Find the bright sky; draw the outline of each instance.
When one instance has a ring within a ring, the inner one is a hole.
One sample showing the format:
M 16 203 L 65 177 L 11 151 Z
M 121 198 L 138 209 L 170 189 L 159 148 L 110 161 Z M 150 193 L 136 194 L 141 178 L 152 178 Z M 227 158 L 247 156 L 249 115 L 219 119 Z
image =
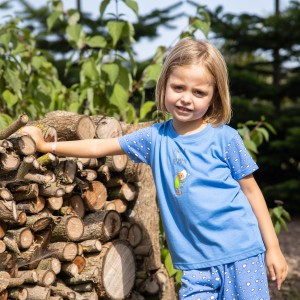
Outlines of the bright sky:
M 199 5 L 206 5 L 209 9 L 214 10 L 217 6 L 222 5 L 225 13 L 245 13 L 262 15 L 268 15 L 274 13 L 275 7 L 275 0 L 192 0 Z M 171 24 L 178 28 L 171 30 L 160 28 L 159 31 L 160 37 L 155 40 L 151 41 L 144 39 L 134 46 L 138 59 L 145 59 L 153 56 L 158 46 L 170 46 L 177 38 L 180 34 L 188 25 L 188 17 L 177 19 Z M 137 0 L 140 15 L 144 15 L 157 8 L 162 9 L 180 1 L 174 0 Z M 81 0 L 82 11 L 85 12 L 91 13 L 91 17 L 95 17 L 99 16 L 99 8 L 101 1 L 89 0 Z M 185 0 L 180 8 L 177 9 L 172 13 L 177 14 L 183 12 L 191 16 L 195 15 L 195 7 L 189 4 Z M 134 14 L 119 0 L 119 13 L 125 14 L 125 18 L 132 22 L 136 21 Z M 63 0 L 64 6 L 65 9 L 76 8 L 76 0 Z M 108 8 L 107 13 L 111 12 L 115 12 L 115 0 L 111 0 L 111 4 Z M 284 9 L 288 4 L 290 0 L 280 0 L 281 9 Z M 33 5 L 38 6 L 36 0 L 29 0 L 27 1 Z M 46 0 L 38 2 L 47 4 Z

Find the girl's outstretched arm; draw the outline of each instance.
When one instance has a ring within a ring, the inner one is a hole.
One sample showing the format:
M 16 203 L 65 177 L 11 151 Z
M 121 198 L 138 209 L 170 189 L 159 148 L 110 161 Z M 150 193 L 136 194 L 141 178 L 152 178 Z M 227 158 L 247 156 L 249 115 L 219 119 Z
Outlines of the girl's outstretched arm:
M 280 289 L 282 282 L 286 279 L 288 271 L 288 266 L 284 257 L 280 249 L 278 239 L 273 226 L 267 206 L 264 198 L 262 193 L 253 176 L 249 175 L 239 181 L 240 186 L 248 199 L 256 217 L 258 221 L 259 227 L 265 244 L 266 250 L 266 263 L 271 279 L 277 281 L 277 288 Z
M 86 157 L 90 158 L 97 157 L 102 157 L 110 155 L 119 155 L 124 153 L 118 141 L 118 138 L 100 139 L 91 139 L 71 141 L 58 142 L 54 145 L 51 143 L 45 142 L 41 131 L 39 128 L 32 126 L 26 126 L 21 129 L 21 133 L 28 134 L 35 140 L 38 151 L 46 153 L 55 151 L 58 155 L 74 157 Z M 55 149 L 52 148 L 55 146 Z

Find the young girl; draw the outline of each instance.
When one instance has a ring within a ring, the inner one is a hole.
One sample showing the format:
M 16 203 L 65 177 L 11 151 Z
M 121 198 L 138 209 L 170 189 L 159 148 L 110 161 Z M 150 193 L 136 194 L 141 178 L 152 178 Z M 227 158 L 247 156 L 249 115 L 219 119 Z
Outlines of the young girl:
M 287 265 L 280 249 L 264 198 L 252 174 L 258 167 L 246 150 L 237 131 L 226 125 L 231 115 L 231 109 L 226 65 L 220 52 L 212 45 L 207 42 L 187 38 L 182 40 L 175 46 L 166 59 L 156 89 L 156 100 L 159 109 L 172 115 L 172 120 L 157 124 L 122 137 L 102 140 L 98 139 L 50 143 L 44 141 L 40 130 L 29 126 L 24 128 L 23 132 L 31 135 L 35 140 L 39 151 L 56 153 L 60 155 L 78 157 L 99 157 L 126 153 L 133 161 L 146 163 L 151 166 L 155 180 L 160 210 L 169 248 L 175 268 L 183 270 L 182 285 L 180 292 L 180 299 L 269 299 L 268 285 L 265 266 L 265 261 L 272 280 L 276 280 L 279 290 L 287 275 Z

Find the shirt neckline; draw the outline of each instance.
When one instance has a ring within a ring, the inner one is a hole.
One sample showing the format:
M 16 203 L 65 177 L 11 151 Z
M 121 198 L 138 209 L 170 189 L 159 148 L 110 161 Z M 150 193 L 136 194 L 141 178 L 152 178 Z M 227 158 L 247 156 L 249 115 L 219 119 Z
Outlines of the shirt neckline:
M 208 133 L 212 127 L 211 128 L 211 123 L 207 123 L 207 126 L 201 130 L 195 133 L 188 135 L 181 135 L 176 132 L 173 126 L 173 122 L 172 118 L 169 122 L 169 128 L 168 130 L 171 137 L 177 140 L 188 141 L 194 140 L 199 138 Z

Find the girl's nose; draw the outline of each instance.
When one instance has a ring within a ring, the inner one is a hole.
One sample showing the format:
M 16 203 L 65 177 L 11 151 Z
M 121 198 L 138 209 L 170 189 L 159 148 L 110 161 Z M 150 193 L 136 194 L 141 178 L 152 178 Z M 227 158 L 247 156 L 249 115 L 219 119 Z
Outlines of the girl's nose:
M 180 100 L 181 102 L 186 104 L 191 103 L 191 97 L 187 94 L 185 94 L 181 96 Z

